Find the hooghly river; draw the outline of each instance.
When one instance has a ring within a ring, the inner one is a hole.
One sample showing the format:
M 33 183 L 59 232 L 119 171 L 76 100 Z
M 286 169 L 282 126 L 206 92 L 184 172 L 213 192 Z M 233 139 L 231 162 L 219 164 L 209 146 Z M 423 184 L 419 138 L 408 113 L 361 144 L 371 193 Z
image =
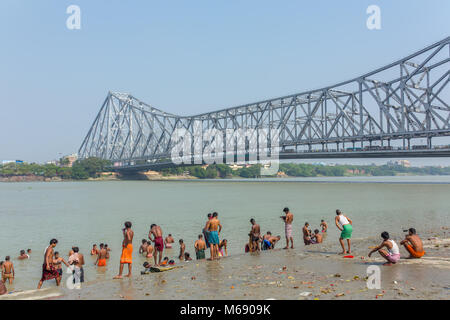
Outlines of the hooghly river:
M 59 242 L 56 249 L 66 259 L 71 246 L 78 246 L 86 258 L 85 277 L 87 281 L 109 279 L 118 272 L 123 223 L 128 220 L 132 222 L 135 233 L 134 246 L 135 273 L 137 273 L 145 259 L 137 254 L 141 239 L 147 238 L 150 224 L 156 223 L 161 226 L 165 235 L 171 233 L 176 241 L 174 248 L 166 252 L 167 256 L 175 258 L 178 254 L 178 239 L 184 239 L 187 251 L 194 255 L 193 244 L 205 223 L 207 213 L 217 211 L 223 227 L 221 238 L 228 239 L 230 255 L 242 253 L 250 230 L 249 219 L 253 217 L 261 226 L 263 232 L 270 230 L 272 234 L 284 236 L 284 226 L 280 216 L 284 207 L 289 207 L 294 215 L 294 240 L 298 246 L 302 245 L 301 228 L 307 220 L 313 229 L 318 228 L 321 218 L 330 224 L 328 239 L 337 238 L 339 233 L 334 224 L 335 209 L 339 208 L 353 220 L 353 239 L 372 238 L 378 241 L 380 232 L 385 230 L 398 237 L 402 236 L 402 230 L 414 226 L 419 232 L 439 228 L 450 221 L 450 177 L 368 177 L 362 178 L 316 178 L 268 180 L 154 181 L 69 182 L 35 183 L 0 183 L 0 217 L 3 228 L 0 247 L 0 258 L 10 255 L 15 266 L 16 276 L 15 283 L 10 290 L 26 290 L 35 288 L 41 276 L 44 250 L 51 238 L 57 238 Z M 89 253 L 93 243 L 108 243 L 112 250 L 109 264 L 105 270 L 98 272 Z M 20 250 L 32 248 L 31 259 L 22 261 L 16 260 Z M 55 286 L 52 280 L 43 287 Z

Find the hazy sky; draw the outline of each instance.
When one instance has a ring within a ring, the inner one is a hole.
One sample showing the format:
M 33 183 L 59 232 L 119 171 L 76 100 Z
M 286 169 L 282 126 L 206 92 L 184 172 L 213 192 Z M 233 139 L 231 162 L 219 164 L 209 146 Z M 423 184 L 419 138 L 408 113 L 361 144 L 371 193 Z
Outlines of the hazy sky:
M 15 159 L 43 162 L 77 151 L 109 90 L 132 93 L 136 97 L 168 112 L 184 115 L 194 114 L 321 87 L 354 77 L 398 59 L 450 35 L 450 0 L 423 1 L 359 0 L 334 1 L 212 0 L 171 1 L 53 0 L 1 0 L 0 6 L 0 160 Z M 372 3 L 381 7 L 381 30 L 368 30 L 366 26 L 366 9 Z M 69 30 L 66 26 L 66 7 L 76 3 L 81 9 L 81 30 Z

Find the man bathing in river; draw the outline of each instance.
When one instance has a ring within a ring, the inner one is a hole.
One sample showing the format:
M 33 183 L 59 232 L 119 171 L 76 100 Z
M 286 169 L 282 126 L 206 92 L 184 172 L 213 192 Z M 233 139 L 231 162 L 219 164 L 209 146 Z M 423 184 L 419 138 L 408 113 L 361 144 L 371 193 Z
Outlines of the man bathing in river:
M 322 243 L 323 239 L 323 235 L 320 234 L 318 229 L 315 229 L 314 232 L 311 237 L 311 243 L 314 244 Z
M 378 251 L 381 256 L 387 260 L 387 262 L 383 264 L 385 265 L 389 265 L 397 263 L 400 258 L 400 254 L 398 245 L 395 241 L 390 239 L 389 234 L 389 233 L 385 231 L 381 235 L 382 239 L 383 237 L 383 242 L 378 246 L 369 252 L 368 257 L 370 257 L 372 253 Z M 386 247 L 387 251 L 381 248 Z
M 166 250 L 167 249 L 171 249 L 175 241 L 174 240 L 174 239 L 170 233 L 165 239 L 164 242 Z
M 219 236 L 222 229 L 222 225 L 221 225 L 219 220 L 218 219 L 218 213 L 214 212 L 211 219 L 207 222 L 205 229 L 209 232 L 210 253 L 211 255 L 210 260 L 214 260 L 214 259 L 218 258 L 219 246 Z
M 73 254 L 69 259 L 69 263 L 70 265 L 74 265 L 75 269 L 74 270 L 74 283 L 77 283 L 76 279 L 80 278 L 79 279 L 79 282 L 82 283 L 84 282 L 84 270 L 83 266 L 85 263 L 84 259 L 84 255 L 79 252 L 79 248 L 78 247 L 74 247 L 72 248 Z
M 148 236 L 150 240 L 154 242 L 155 251 L 153 257 L 154 255 L 155 266 L 160 266 L 162 258 L 164 247 L 163 233 L 161 227 L 155 224 L 152 224 L 150 228 L 149 234 Z M 152 238 L 153 235 L 153 240 Z M 159 255 L 159 260 L 158 258 Z
M 20 253 L 20 254 L 17 259 L 19 260 L 23 260 L 28 259 L 30 258 L 28 254 L 25 253 L 25 250 L 21 250 Z
M 195 241 L 194 246 L 196 254 L 196 259 L 198 260 L 205 259 L 205 254 L 206 244 L 204 240 L 203 239 L 203 235 L 201 234 L 199 235 L 198 236 L 198 240 Z
M 154 248 L 152 244 L 151 245 L 151 241 L 147 241 L 147 245 L 146 258 L 152 258 L 154 253 Z
M 281 216 L 285 223 L 285 229 L 286 243 L 286 247 L 283 249 L 288 249 L 289 247 L 289 240 L 291 243 L 291 247 L 289 248 L 293 249 L 293 242 L 292 229 L 293 215 L 289 210 L 287 207 L 283 209 L 283 211 L 285 214 L 285 216 Z
M 99 250 L 96 244 L 93 244 L 93 249 L 92 247 L 90 254 L 92 255 L 90 256 L 98 255 L 99 251 Z
M 416 233 L 416 232 L 415 228 L 410 228 L 408 231 L 408 235 L 406 235 L 405 239 L 400 242 L 401 245 L 403 245 L 410 255 L 409 255 L 408 259 L 419 258 L 421 258 L 425 253 L 423 246 L 422 240 L 420 238 Z
M 15 273 L 13 264 L 10 260 L 10 256 L 6 256 L 5 259 L 5 261 L 3 262 L 1 271 L 2 275 L 2 282 L 5 283 L 8 279 L 9 284 L 12 284 L 15 276 Z
M 341 254 L 350 254 L 351 252 L 351 245 L 352 225 L 352 220 L 346 216 L 338 209 L 336 211 L 335 223 L 337 227 L 341 232 L 341 234 L 339 240 L 340 243 L 343 251 L 342 250 Z M 347 239 L 348 249 L 346 252 L 345 248 L 344 239 Z
M 139 249 L 139 253 L 144 255 L 145 257 L 147 253 L 147 248 L 148 244 L 146 239 L 142 239 L 140 248 Z
M 99 252 L 97 256 L 96 262 L 93 264 L 96 265 L 99 267 L 103 267 L 106 266 L 107 252 L 107 251 L 105 248 L 103 243 L 101 243 Z
M 221 257 L 228 256 L 227 249 L 227 239 L 224 239 L 220 241 L 218 247 L 218 256 Z
M 251 218 L 253 219 L 250 219 L 250 223 L 252 224 L 252 227 L 250 231 L 251 243 L 250 251 L 252 252 L 259 251 L 260 249 L 259 245 L 260 239 L 260 227 L 258 223 L 257 225 L 255 219 Z
M 309 224 L 307 221 L 302 229 L 304 244 L 306 245 L 310 245 L 311 243 L 311 232 L 309 228 Z
M 134 234 L 133 230 L 131 229 L 132 223 L 128 221 L 124 223 L 125 228 L 122 230 L 124 238 L 122 244 L 122 252 L 120 260 L 119 274 L 113 279 L 122 279 L 122 275 L 124 266 L 124 264 L 128 264 L 128 275 L 125 277 L 131 277 L 132 273 L 132 257 L 133 247 L 132 243 Z
M 57 246 L 55 245 L 59 242 L 55 239 L 50 240 L 50 245 L 46 248 L 44 256 L 44 260 L 42 270 L 42 276 L 40 281 L 39 282 L 37 289 L 40 289 L 44 281 L 54 279 L 56 279 L 56 283 L 58 287 L 59 286 L 61 278 L 56 269 L 54 265 L 54 248 Z
M 180 250 L 179 257 L 180 261 L 183 261 L 184 257 L 185 249 L 185 245 L 183 239 L 180 239 L 179 242 L 180 246 Z
M 62 267 L 62 263 L 64 263 L 68 268 L 69 266 L 69 265 L 61 256 L 60 258 L 59 252 L 55 252 L 54 256 L 54 260 L 53 262 L 55 267 L 57 271 L 60 276 L 61 277 L 62 277 L 63 271 Z
M 270 239 L 272 235 L 270 231 L 266 231 L 268 232 L 262 237 L 261 250 L 266 250 L 271 249 L 271 243 L 269 239 Z
M 322 233 L 326 233 L 328 228 L 328 224 L 323 220 L 321 220 L 320 227 L 322 228 L 321 232 L 322 230 Z
M 206 245 L 207 248 L 210 248 L 209 239 L 209 231 L 207 229 L 208 222 L 212 219 L 212 213 L 208 213 L 207 216 L 207 221 L 205 225 L 205 226 L 202 231 Z

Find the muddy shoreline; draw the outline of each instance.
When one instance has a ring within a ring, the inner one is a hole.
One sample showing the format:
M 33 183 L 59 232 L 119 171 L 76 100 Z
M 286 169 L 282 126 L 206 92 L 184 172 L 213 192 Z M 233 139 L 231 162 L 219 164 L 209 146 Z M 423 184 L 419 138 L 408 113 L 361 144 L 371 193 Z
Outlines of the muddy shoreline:
M 38 293 L 33 292 L 21 298 L 38 299 L 40 293 L 44 299 L 97 299 L 102 300 L 116 299 L 120 300 L 139 299 L 165 300 L 174 299 L 214 300 L 219 299 L 270 299 L 311 300 L 361 299 L 365 300 L 384 299 L 402 299 L 448 300 L 450 287 L 450 240 L 447 229 L 428 235 L 429 240 L 424 241 L 426 255 L 421 259 L 408 260 L 405 249 L 401 249 L 402 258 L 398 264 L 391 266 L 382 266 L 384 260 L 377 254 L 367 259 L 368 247 L 374 244 L 372 239 L 355 239 L 353 249 L 354 259 L 346 259 L 338 254 L 338 246 L 333 239 L 327 239 L 322 245 L 304 246 L 298 243 L 296 248 L 292 250 L 277 249 L 258 253 L 234 255 L 217 261 L 195 260 L 179 264 L 182 268 L 160 273 L 140 274 L 142 268 L 138 261 L 134 264 L 132 278 L 119 280 L 103 279 L 84 284 L 80 290 L 70 290 L 66 288 L 49 288 Z M 371 265 L 379 266 L 381 273 L 381 289 L 367 289 L 367 267 Z M 117 269 L 116 261 L 110 261 L 108 268 Z M 21 299 L 19 294 L 4 298 Z

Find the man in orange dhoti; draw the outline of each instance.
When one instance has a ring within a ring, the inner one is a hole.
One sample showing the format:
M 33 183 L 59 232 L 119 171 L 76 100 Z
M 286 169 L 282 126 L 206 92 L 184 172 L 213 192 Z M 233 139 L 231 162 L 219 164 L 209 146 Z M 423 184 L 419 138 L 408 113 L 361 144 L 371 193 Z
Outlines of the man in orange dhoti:
M 124 264 L 128 264 L 128 275 L 125 277 L 131 277 L 132 263 L 132 257 L 133 247 L 132 242 L 134 234 L 134 233 L 131 228 L 132 224 L 128 221 L 124 223 L 125 227 L 123 230 L 124 239 L 122 244 L 122 248 L 123 247 L 121 256 L 120 263 L 119 275 L 113 278 L 116 279 L 122 279 L 122 274 L 124 266 Z

